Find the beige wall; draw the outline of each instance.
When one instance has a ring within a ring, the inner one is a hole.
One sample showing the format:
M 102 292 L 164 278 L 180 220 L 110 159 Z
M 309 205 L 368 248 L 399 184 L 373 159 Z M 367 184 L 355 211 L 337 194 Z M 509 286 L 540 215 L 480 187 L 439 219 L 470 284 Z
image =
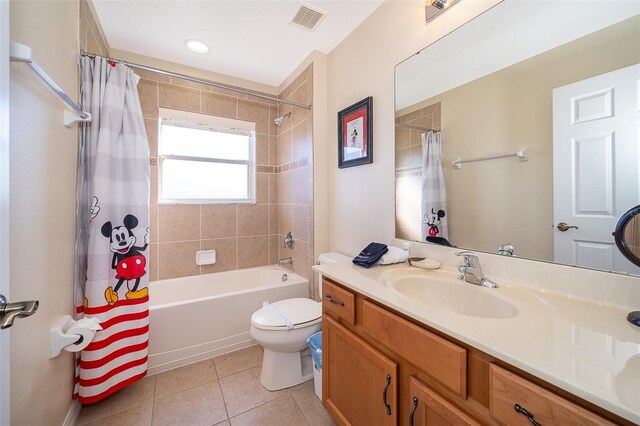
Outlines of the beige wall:
M 483 1 L 461 2 L 427 26 L 424 21 L 424 1 L 398 1 L 388 0 L 327 56 L 327 99 L 328 141 L 327 148 L 328 188 L 328 228 L 330 249 L 348 254 L 356 254 L 367 244 L 372 241 L 391 243 L 395 234 L 394 211 L 394 66 L 398 63 L 499 1 Z M 373 96 L 373 164 L 343 169 L 337 169 L 337 127 L 336 114 L 340 110 L 368 96 Z
M 445 138 L 444 151 L 444 169 L 448 200 L 449 239 L 453 245 L 493 252 L 502 244 L 512 242 L 516 248 L 517 255 L 529 258 L 553 261 L 553 184 L 552 89 L 640 62 L 640 52 L 627 48 L 640 38 L 640 18 L 636 17 L 579 39 L 405 109 L 405 111 L 440 102 L 442 110 L 442 127 Z M 465 165 L 460 169 L 455 169 L 449 164 L 457 158 L 474 158 L 517 151 L 521 147 L 528 147 L 528 161 L 498 160 Z M 414 212 L 414 226 L 420 226 L 420 209 Z M 419 190 L 403 198 L 420 198 Z M 407 238 L 404 232 L 397 238 Z
M 278 107 L 278 116 L 292 112 L 291 118 L 285 118 L 281 125 L 277 127 L 278 205 L 278 219 L 279 239 L 276 243 L 279 249 L 279 258 L 292 257 L 293 262 L 290 266 L 293 271 L 307 278 L 311 277 L 311 267 L 313 263 L 313 158 L 313 129 L 312 112 L 306 109 L 280 103 Z M 313 102 L 313 66 L 309 65 L 301 72 L 280 93 L 279 98 L 310 106 Z M 282 244 L 288 231 L 292 232 L 296 241 L 292 250 Z M 313 293 L 313 281 L 310 279 L 310 293 Z
M 25 64 L 15 63 L 11 65 L 10 102 L 10 206 L 10 265 L 11 297 L 13 301 L 37 299 L 41 302 L 36 314 L 29 318 L 17 320 L 11 330 L 11 425 L 62 424 L 71 406 L 74 374 L 72 354 L 66 353 L 49 361 L 49 329 L 60 316 L 73 313 L 75 217 L 75 192 L 78 128 L 67 129 L 62 122 L 64 104 Z M 78 98 L 77 54 L 79 49 L 79 5 L 77 1 L 11 1 L 11 40 L 31 46 L 35 60 L 74 100 Z
M 150 280 L 181 277 L 270 264 L 277 262 L 278 240 L 278 198 L 276 168 L 277 156 L 277 130 L 273 122 L 277 112 L 276 103 L 151 72 L 135 70 L 142 78 L 137 84 L 150 146 L 151 160 L 151 236 L 149 270 Z M 169 108 L 256 122 L 256 189 L 257 203 L 253 205 L 221 204 L 158 204 L 157 184 L 158 180 L 157 156 L 159 107 Z M 197 266 L 195 259 L 197 250 L 216 250 L 216 261 L 215 265 Z

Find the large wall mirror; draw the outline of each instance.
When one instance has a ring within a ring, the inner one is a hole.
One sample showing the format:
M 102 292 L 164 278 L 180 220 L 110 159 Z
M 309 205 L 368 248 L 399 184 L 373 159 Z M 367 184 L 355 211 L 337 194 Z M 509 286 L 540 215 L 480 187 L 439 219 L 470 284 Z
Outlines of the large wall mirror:
M 558 0 L 546 1 L 506 0 L 396 66 L 395 71 L 396 237 L 401 239 L 449 244 L 457 247 L 495 253 L 503 246 L 502 254 L 558 263 L 640 275 L 640 268 L 630 262 L 618 251 L 612 234 L 620 217 L 631 207 L 640 204 L 640 9 L 638 1 L 594 2 Z M 433 163 L 442 163 L 442 174 L 433 172 Z

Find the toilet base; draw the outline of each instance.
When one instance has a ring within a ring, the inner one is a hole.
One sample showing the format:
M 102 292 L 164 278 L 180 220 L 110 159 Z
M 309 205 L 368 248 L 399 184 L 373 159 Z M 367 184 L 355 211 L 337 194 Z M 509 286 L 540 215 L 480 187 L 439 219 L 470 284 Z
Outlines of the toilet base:
M 307 349 L 296 352 L 276 352 L 265 348 L 261 373 L 261 383 L 268 390 L 273 391 L 297 385 L 313 378 L 313 366 L 312 361 Z

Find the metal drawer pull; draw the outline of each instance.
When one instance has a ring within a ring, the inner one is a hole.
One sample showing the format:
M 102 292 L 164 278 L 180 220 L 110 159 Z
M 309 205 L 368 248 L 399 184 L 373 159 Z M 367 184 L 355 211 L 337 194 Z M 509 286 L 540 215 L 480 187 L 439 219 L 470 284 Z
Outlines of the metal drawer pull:
M 334 299 L 332 297 L 328 292 L 325 296 L 326 299 L 330 302 L 337 305 L 343 306 L 345 305 L 344 302 Z
M 538 422 L 534 419 L 534 415 L 529 412 L 524 408 L 518 404 L 515 404 L 514 407 L 515 411 L 522 414 L 526 416 L 533 426 L 543 426 Z
M 391 383 L 391 376 L 387 374 L 386 378 L 386 382 L 383 393 L 383 402 L 386 407 L 387 414 L 390 415 L 392 414 L 391 410 L 391 406 L 388 404 L 387 399 L 387 395 L 388 389 Z
M 418 399 L 415 397 L 413 397 L 412 400 L 413 402 L 410 414 L 410 426 L 414 426 L 414 420 L 415 412 L 418 406 Z

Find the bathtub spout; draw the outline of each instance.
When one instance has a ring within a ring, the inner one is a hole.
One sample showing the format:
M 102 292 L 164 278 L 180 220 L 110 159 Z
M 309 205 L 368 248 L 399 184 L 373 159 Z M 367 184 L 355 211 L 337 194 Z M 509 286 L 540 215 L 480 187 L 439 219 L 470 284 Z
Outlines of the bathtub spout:
M 292 264 L 293 262 L 292 257 L 288 257 L 286 258 L 277 260 L 279 265 Z

